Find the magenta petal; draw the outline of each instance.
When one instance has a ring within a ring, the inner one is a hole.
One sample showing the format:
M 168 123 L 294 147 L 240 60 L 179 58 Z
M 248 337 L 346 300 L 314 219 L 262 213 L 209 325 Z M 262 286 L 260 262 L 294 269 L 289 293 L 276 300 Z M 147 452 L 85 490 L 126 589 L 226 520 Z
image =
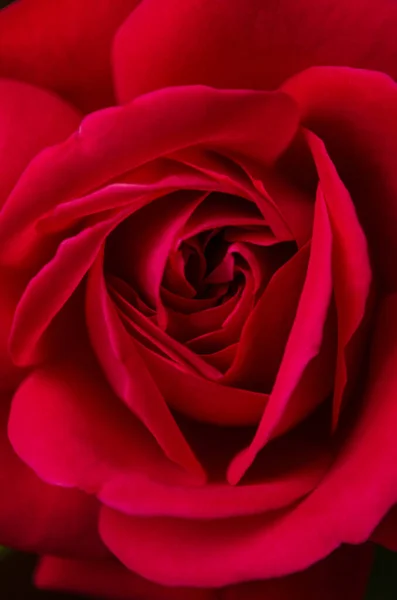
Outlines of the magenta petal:
M 323 330 L 331 299 L 332 289 L 331 257 L 332 239 L 331 228 L 323 196 L 320 189 L 317 196 L 311 251 L 306 279 L 299 302 L 295 320 L 286 347 L 284 355 L 272 392 L 255 436 L 249 447 L 240 453 L 231 463 L 228 474 L 229 481 L 235 484 L 239 481 L 258 453 L 268 440 L 273 430 L 277 425 L 288 405 L 289 400 L 310 361 L 319 353 L 323 337 Z
M 0 79 L 0 159 L 2 166 L 0 177 L 0 206 L 2 206 L 13 186 L 32 158 L 45 147 L 62 141 L 78 128 L 81 118 L 77 111 L 55 95 L 41 89 L 17 81 Z
M 196 208 L 207 195 L 200 192 L 189 192 L 185 190 L 166 195 L 140 209 L 128 218 L 115 233 L 112 261 L 123 264 L 122 270 L 124 278 L 129 282 L 146 301 L 149 305 L 158 309 L 161 304 L 160 295 L 160 288 L 168 256 L 175 243 L 178 234 Z
M 270 391 L 282 357 L 295 314 L 301 291 L 305 278 L 310 246 L 306 244 L 288 261 L 276 271 L 248 318 L 243 328 L 235 360 L 225 378 L 224 383 L 235 386 L 245 387 L 263 392 Z
M 338 316 L 338 349 L 333 406 L 333 426 L 336 426 L 341 408 L 344 390 L 347 380 L 347 372 L 346 359 L 347 346 L 363 320 L 368 299 L 372 277 L 366 238 L 357 217 L 355 209 L 349 194 L 339 177 L 326 152 L 324 144 L 314 134 L 307 132 L 306 136 L 314 157 L 318 171 L 320 180 L 319 186 L 324 197 L 331 223 L 333 239 L 333 280 L 335 299 Z
M 64 143 L 48 148 L 31 162 L 18 183 L 1 215 L 0 224 L 1 252 L 10 263 L 20 265 L 28 260 L 30 264 L 42 241 L 35 228 L 37 220 L 59 204 L 78 198 L 151 161 L 174 153 L 192 145 L 201 145 L 211 150 L 245 153 L 267 164 L 272 164 L 288 146 L 298 127 L 298 114 L 294 101 L 284 92 L 265 93 L 239 90 L 218 90 L 199 86 L 167 89 L 143 96 L 128 105 L 95 112 L 85 117 L 76 133 Z M 259 128 L 263 133 L 259 140 L 257 134 Z
M 110 600 L 167 600 L 316 600 L 320 599 L 325 600 L 362 600 L 372 564 L 373 552 L 372 546 L 368 544 L 363 546 L 342 548 L 329 557 L 305 571 L 286 577 L 238 584 L 219 589 L 175 587 L 161 586 L 139 576 L 114 560 L 88 561 L 58 558 L 45 555 L 41 560 L 35 575 L 35 583 L 40 589 L 76 592 Z
M 368 241 L 376 272 L 387 289 L 392 291 L 397 289 L 397 281 L 394 257 L 397 252 L 397 204 L 395 200 L 397 193 L 397 178 L 394 158 L 397 153 L 397 83 L 382 73 L 367 70 L 332 67 L 317 67 L 300 73 L 287 82 L 284 87 L 299 105 L 303 124 L 324 141 L 327 150 L 353 200 L 360 221 Z M 390 9 L 397 12 L 397 6 L 388 2 Z M 372 20 L 375 16 L 371 10 L 368 14 Z M 375 56 L 372 50 L 367 56 Z M 387 19 L 388 27 L 393 22 Z
M 149 319 L 138 310 L 127 302 L 121 297 L 116 295 L 115 300 L 115 305 L 119 310 L 118 314 L 119 322 L 124 325 L 129 334 L 151 347 L 156 348 L 161 354 L 174 361 L 189 372 L 200 373 L 211 379 L 216 379 L 220 377 L 220 373 L 215 369 L 212 368 L 186 346 L 173 338 L 158 327 L 155 319 Z
M 90 271 L 87 287 L 87 320 L 90 338 L 97 356 L 112 387 L 132 411 L 147 427 L 169 458 L 201 479 L 206 476 L 175 421 L 156 384 L 138 351 L 134 340 L 126 331 L 106 290 L 102 269 L 102 260 L 98 259 Z
M 16 455 L 7 436 L 7 424 L 11 398 L 3 395 L 0 401 L 0 484 L 3 491 L 0 497 L 0 537 L 2 544 L 25 551 L 57 554 L 90 558 L 106 556 L 107 552 L 99 537 L 97 529 L 99 503 L 93 498 L 77 490 L 71 490 L 45 483 Z
M 187 3 L 183 0 L 146 0 L 123 24 L 116 37 L 114 59 L 116 83 L 119 99 L 124 102 L 148 91 L 168 86 L 202 83 L 222 88 L 275 89 L 288 77 L 313 65 L 340 65 L 384 71 L 397 80 L 395 33 L 397 25 L 397 8 L 393 0 L 378 0 L 375 8 L 372 0 L 351 0 L 344 2 L 337 0 L 298 0 L 278 0 L 277 5 L 261 0 L 217 0 L 202 0 L 196 3 Z
M 73 359 L 62 360 L 33 371 L 19 387 L 13 398 L 9 423 L 9 437 L 16 452 L 45 481 L 63 488 L 77 488 L 98 496 L 99 500 L 114 501 L 115 491 L 124 485 L 138 491 L 140 483 L 150 479 L 174 485 L 191 485 L 195 481 L 166 457 L 150 433 L 117 397 L 107 384 L 98 366 L 89 354 L 89 348 L 84 348 L 81 352 L 77 351 Z
M 156 382 L 159 389 L 169 405 L 179 411 L 196 419 L 222 425 L 237 425 L 256 424 L 262 413 L 268 399 L 267 394 L 261 394 L 223 385 L 199 376 L 191 374 L 180 368 L 174 363 L 147 348 L 140 346 L 140 353 L 145 357 L 145 361 Z
M 16 363 L 24 365 L 36 362 L 40 356 L 40 348 L 39 343 L 46 329 L 55 316 L 71 296 L 80 283 L 98 254 L 106 236 L 124 216 L 117 214 L 84 230 L 73 237 L 62 241 L 53 259 L 44 266 L 35 277 L 30 280 L 20 300 L 16 309 L 10 337 L 10 351 Z M 50 288 L 52 293 L 47 293 Z
M 216 591 L 212 590 L 174 587 L 170 588 L 157 585 L 145 579 L 130 571 L 114 559 L 91 561 L 81 561 L 74 559 L 57 558 L 52 556 L 44 556 L 40 561 L 35 577 L 35 583 L 41 590 L 58 590 L 64 592 L 78 593 L 90 596 L 94 594 L 96 598 L 102 598 L 110 600 L 219 600 L 215 597 Z
M 139 0 L 101 0 L 100 4 L 94 0 L 58 0 L 54 3 L 50 0 L 30 0 L 15 3 L 0 12 L 0 53 L 2 57 L 0 68 L 0 75 L 28 82 L 57 92 L 87 112 L 114 103 L 114 96 L 111 72 L 111 49 L 113 38 L 119 26 L 138 4 Z
M 241 581 L 279 577 L 308 567 L 328 555 L 343 543 L 358 544 L 365 542 L 382 519 L 397 500 L 397 477 L 393 466 L 397 459 L 397 450 L 395 442 L 395 426 L 397 415 L 395 396 L 397 381 L 397 294 L 383 299 L 379 307 L 363 409 L 331 468 L 313 492 L 293 509 L 285 513 L 240 519 L 201 521 L 181 519 L 149 519 L 126 517 L 114 511 L 103 510 L 101 522 L 101 535 L 112 550 L 130 568 L 151 579 L 164 584 L 220 586 Z M 131 540 L 140 538 L 141 544 L 131 544 Z M 154 552 L 161 560 L 153 561 Z

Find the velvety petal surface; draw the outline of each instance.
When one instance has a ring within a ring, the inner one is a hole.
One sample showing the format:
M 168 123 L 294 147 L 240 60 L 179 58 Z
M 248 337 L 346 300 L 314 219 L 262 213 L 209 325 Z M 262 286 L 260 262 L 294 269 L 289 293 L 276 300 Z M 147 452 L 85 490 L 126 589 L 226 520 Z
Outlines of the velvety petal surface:
M 64 556 L 91 558 L 105 556 L 109 554 L 98 536 L 98 515 L 99 503 L 93 498 L 80 491 L 67 489 L 45 483 L 15 454 L 7 436 L 7 423 L 11 398 L 2 394 L 0 402 L 0 485 L 1 489 L 0 502 L 0 544 L 27 551 L 58 554 Z
M 219 589 L 175 588 L 159 586 L 139 577 L 115 561 L 89 561 L 64 560 L 48 556 L 43 557 L 36 572 L 35 583 L 42 589 L 66 591 L 94 594 L 99 598 L 108 598 L 113 600 L 176 600 L 188 598 L 194 600 L 315 600 L 322 598 L 326 600 L 362 600 L 372 562 L 372 549 L 369 545 L 357 548 L 343 548 L 311 568 L 298 574 L 283 578 L 242 584 Z
M 44 556 L 41 560 L 35 574 L 35 583 L 42 590 L 57 590 L 67 592 L 93 595 L 97 598 L 104 598 L 110 600 L 178 600 L 218 600 L 214 590 L 174 587 L 166 587 L 160 586 L 138 576 L 113 559 L 97 561 L 84 561 L 60 559 L 52 556 Z
M 113 486 L 131 486 L 132 491 L 142 480 L 151 479 L 187 485 L 193 481 L 186 473 L 168 460 L 147 430 L 115 395 L 106 382 L 97 364 L 89 358 L 89 349 L 75 353 L 76 361 L 61 361 L 32 372 L 19 387 L 13 398 L 9 424 L 9 435 L 15 451 L 46 481 L 65 487 L 75 487 L 111 500 Z
M 126 106 L 98 111 L 86 117 L 82 122 L 78 131 L 64 143 L 49 148 L 33 161 L 25 172 L 3 210 L 0 222 L 1 253 L 4 259 L 19 266 L 34 261 L 44 233 L 36 230 L 36 222 L 57 205 L 77 198 L 153 160 L 186 147 L 199 144 L 220 152 L 225 148 L 231 153 L 244 153 L 266 164 L 272 164 L 287 147 L 297 131 L 298 117 L 294 102 L 284 93 L 219 90 L 199 86 L 163 90 L 143 96 Z M 257 130 L 262 129 L 263 134 L 258 139 Z
M 339 0 L 302 0 L 298 3 L 293 0 L 269 1 L 265 3 L 261 0 L 224 0 L 216 2 L 209 0 L 186 3 L 182 0 L 145 0 L 125 22 L 117 34 L 114 52 L 114 68 L 119 99 L 124 102 L 144 92 L 167 86 L 201 83 L 223 88 L 275 89 L 288 77 L 313 65 L 343 65 L 384 71 L 397 79 L 397 43 L 395 37 L 397 22 L 397 8 L 394 0 L 380 0 L 375 6 L 372 0 L 351 0 L 342 4 Z
M 366 312 L 372 279 L 372 273 L 367 242 L 350 195 L 341 181 L 335 168 L 328 156 L 323 142 L 308 131 L 307 137 L 318 171 L 320 180 L 319 184 L 321 192 L 324 196 L 326 207 L 330 218 L 333 237 L 333 253 L 332 276 L 337 314 L 338 342 L 336 372 L 335 376 L 333 406 L 333 428 L 337 424 L 342 405 L 344 389 L 348 380 L 347 357 L 349 350 L 348 346 L 363 320 Z
M 396 406 L 395 402 L 397 343 L 397 295 L 392 295 L 384 299 L 378 309 L 378 316 L 373 343 L 371 367 L 362 411 L 331 469 L 314 491 L 294 509 L 285 513 L 219 521 L 196 522 L 182 519 L 144 518 L 127 517 L 103 507 L 101 522 L 101 535 L 114 554 L 131 569 L 146 577 L 164 584 L 220 586 L 242 580 L 280 576 L 305 568 L 329 554 L 343 542 L 357 544 L 366 540 L 397 499 L 397 480 L 393 466 L 396 460 L 395 432 Z M 132 538 L 141 542 L 137 545 L 129 543 Z M 357 498 L 360 498 L 360 511 L 357 511 Z M 153 563 L 153 555 L 160 558 Z
M 0 159 L 2 166 L 0 177 L 0 206 L 2 206 L 19 177 L 32 158 L 45 147 L 62 141 L 78 128 L 81 118 L 77 110 L 73 108 L 54 94 L 28 84 L 6 79 L 0 79 Z
M 287 82 L 283 87 L 297 102 L 300 108 L 302 122 L 322 140 L 339 176 L 349 192 L 368 242 L 376 272 L 383 286 L 392 291 L 397 289 L 397 281 L 394 257 L 397 253 L 397 239 L 395 233 L 397 229 L 397 178 L 394 158 L 397 152 L 397 84 L 384 74 L 366 70 L 330 67 L 318 67 L 300 73 Z
M 324 197 L 320 191 L 317 197 L 312 241 L 306 276 L 296 310 L 296 314 L 277 376 L 267 404 L 257 431 L 249 447 L 237 456 L 231 463 L 228 475 L 230 482 L 237 483 L 252 463 L 260 449 L 265 445 L 284 414 L 293 393 L 303 379 L 303 375 L 308 365 L 319 353 L 322 345 L 324 328 L 330 306 L 332 293 L 332 233 Z M 312 400 L 313 406 L 317 405 L 319 398 L 317 388 Z M 314 374 L 314 379 L 323 378 L 323 371 Z M 310 392 L 310 387 L 303 394 L 304 399 Z
M 126 331 L 106 291 L 101 261 L 97 260 L 90 273 L 88 282 L 86 303 L 87 309 L 86 317 L 90 338 L 95 352 L 107 378 L 118 395 L 132 411 L 145 425 L 169 458 L 201 480 L 206 478 L 203 470 L 177 425 L 149 370 L 140 356 L 133 339 Z
M 0 12 L 0 76 L 28 82 L 55 91 L 86 112 L 114 103 L 114 97 L 111 67 L 111 49 L 114 36 L 120 24 L 133 10 L 140 0 L 90 0 L 82 2 L 78 0 L 23 0 L 15 3 Z

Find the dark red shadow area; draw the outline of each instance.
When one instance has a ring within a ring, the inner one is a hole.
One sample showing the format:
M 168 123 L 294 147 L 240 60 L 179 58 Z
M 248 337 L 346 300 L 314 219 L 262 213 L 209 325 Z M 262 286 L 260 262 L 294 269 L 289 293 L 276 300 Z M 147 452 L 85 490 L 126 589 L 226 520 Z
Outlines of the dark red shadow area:
M 7 556 L 0 561 L 0 600 L 86 600 L 86 597 L 79 596 L 54 592 L 41 591 L 36 589 L 32 584 L 34 568 L 38 558 L 32 555 L 15 553 Z

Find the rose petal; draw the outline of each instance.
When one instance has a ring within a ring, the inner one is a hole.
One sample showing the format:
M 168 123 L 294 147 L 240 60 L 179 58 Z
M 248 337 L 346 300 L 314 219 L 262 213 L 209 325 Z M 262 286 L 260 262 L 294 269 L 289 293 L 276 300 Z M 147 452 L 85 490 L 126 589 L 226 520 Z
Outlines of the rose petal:
M 161 587 L 139 577 L 115 561 L 82 561 L 59 559 L 47 556 L 41 559 L 35 577 L 36 585 L 43 589 L 52 589 L 90 594 L 112 600 L 162 600 L 224 600 L 291 600 L 316 600 L 320 597 L 324 600 L 362 600 L 372 562 L 372 549 L 369 544 L 358 548 L 344 547 L 325 560 L 305 571 L 285 578 L 245 583 L 220 589 L 175 588 Z
M 174 363 L 155 352 L 139 344 L 140 352 L 145 359 L 146 364 L 153 376 L 159 389 L 166 400 L 168 405 L 181 412 L 195 419 L 223 425 L 242 425 L 256 423 L 260 417 L 268 398 L 267 394 L 261 394 L 223 385 L 198 376 L 181 369 Z
M 254 305 L 254 291 L 255 293 L 254 280 L 252 275 L 249 271 L 246 275 L 246 280 L 242 291 L 239 295 L 238 300 L 232 311 L 228 315 L 220 327 L 208 333 L 203 333 L 192 339 L 187 342 L 187 346 L 197 353 L 205 355 L 215 353 L 232 344 L 238 343 L 243 325 Z
M 395 400 L 397 347 L 397 295 L 386 297 L 379 307 L 372 352 L 371 366 L 362 410 L 335 462 L 316 489 L 294 509 L 279 515 L 217 521 L 197 521 L 178 519 L 149 519 L 126 517 L 108 509 L 103 510 L 101 522 L 101 535 L 112 550 L 128 567 L 153 580 L 165 584 L 219 586 L 240 581 L 284 576 L 289 573 L 304 569 L 326 556 L 343 543 L 358 544 L 367 540 L 377 525 L 397 500 L 397 478 L 393 466 L 397 459 L 395 439 L 395 427 L 397 408 Z M 140 540 L 139 544 L 130 544 L 131 539 Z M 160 559 L 153 562 L 154 555 Z
M 16 308 L 9 343 L 10 353 L 15 363 L 19 365 L 26 365 L 33 364 L 42 358 L 44 351 L 40 345 L 43 335 L 51 322 L 75 291 L 98 254 L 106 236 L 122 219 L 124 215 L 116 213 L 73 236 L 62 241 L 53 259 L 48 262 L 29 282 Z M 47 293 L 50 286 L 51 294 Z
M 372 276 L 366 238 L 357 217 L 355 209 L 349 194 L 340 179 L 326 152 L 324 144 L 314 134 L 307 132 L 307 138 L 318 170 L 320 181 L 319 185 L 324 196 L 331 223 L 333 239 L 333 281 L 336 307 L 338 315 L 338 348 L 332 416 L 334 428 L 337 424 L 342 404 L 343 394 L 347 381 L 348 376 L 346 363 L 349 343 L 362 322 L 364 317 L 369 295 Z
M 79 125 L 81 118 L 78 112 L 61 99 L 44 90 L 16 81 L 0 79 L 0 161 L 3 166 L 0 178 L 0 205 L 2 206 L 12 188 L 31 159 L 41 150 L 47 146 L 60 142 L 70 135 Z
M 197 314 L 201 311 L 212 309 L 218 306 L 218 301 L 228 292 L 228 285 L 224 284 L 223 286 L 220 285 L 213 289 L 213 295 L 207 298 L 188 298 L 178 295 L 163 287 L 161 291 L 163 301 L 167 307 L 171 307 L 172 309 L 185 315 Z
M 188 347 L 174 339 L 167 333 L 160 329 L 154 320 L 149 320 L 131 305 L 126 302 L 123 298 L 118 297 L 116 305 L 120 310 L 118 314 L 120 322 L 124 324 L 127 330 L 132 337 L 138 339 L 144 344 L 156 348 L 159 352 L 177 363 L 183 368 L 194 373 L 199 373 L 211 379 L 216 379 L 220 377 L 220 373 L 215 369 L 210 368 L 206 362 L 205 362 L 193 352 L 190 351 Z
M 48 149 L 33 161 L 25 172 L 3 210 L 0 222 L 1 252 L 4 260 L 21 265 L 26 262 L 32 264 L 35 246 L 42 241 L 42 234 L 34 230 L 37 220 L 57 205 L 77 198 L 154 159 L 192 145 L 202 144 L 206 147 L 219 150 L 226 148 L 231 152 L 242 152 L 255 156 L 264 163 L 272 163 L 288 145 L 296 132 L 298 116 L 293 102 L 286 94 L 243 91 L 222 91 L 198 86 L 163 90 L 141 97 L 127 106 L 97 111 L 84 119 L 78 132 L 64 143 Z M 257 135 L 259 128 L 263 132 L 259 139 Z
M 249 160 L 239 157 L 239 164 L 246 174 L 259 195 L 257 205 L 264 215 L 270 214 L 268 208 L 270 203 L 277 209 L 286 229 L 291 233 L 288 237 L 285 233 L 282 237 L 278 236 L 280 240 L 295 240 L 299 248 L 311 239 L 314 209 L 314 200 L 307 191 L 288 181 L 289 172 L 279 172 L 275 169 L 268 169 L 262 165 L 252 164 Z M 309 172 L 309 165 L 304 164 L 304 170 Z M 269 217 L 269 224 L 273 224 L 273 219 Z M 300 147 L 300 159 L 303 153 Z
M 7 436 L 7 423 L 11 398 L 3 395 L 0 401 L 0 483 L 2 492 L 0 496 L 0 534 L 1 544 L 31 552 L 49 552 L 66 556 L 95 557 L 105 556 L 108 552 L 100 540 L 97 532 L 98 506 L 96 500 L 77 490 L 68 490 L 47 484 L 40 480 L 33 471 L 24 464 L 14 452 Z
M 24 273 L 22 277 L 14 271 L 1 268 L 0 273 L 1 288 L 0 295 L 0 329 L 1 333 L 0 340 L 0 391 L 14 391 L 24 375 L 24 370 L 17 367 L 10 356 L 8 340 L 14 317 L 16 306 L 26 283 L 25 281 L 26 277 Z
M 394 158 L 397 153 L 397 108 L 397 85 L 393 80 L 381 73 L 343 68 L 320 67 L 307 70 L 288 81 L 284 87 L 299 104 L 303 123 L 325 142 L 326 148 L 342 180 L 349 191 L 368 241 L 376 273 L 381 277 L 382 283 L 389 290 L 397 290 L 397 280 L 394 257 L 397 252 L 397 211 L 395 199 L 397 194 L 397 178 Z M 389 6 L 397 13 L 397 6 Z
M 41 559 L 35 574 L 35 583 L 40 589 L 65 591 L 114 600 L 184 600 L 216 600 L 215 591 L 189 588 L 170 588 L 156 585 L 128 570 L 115 560 L 87 561 L 69 560 L 57 558 L 50 556 L 45 556 Z
M 167 459 L 147 430 L 115 395 L 106 382 L 98 366 L 90 355 L 88 347 L 75 351 L 73 360 L 65 359 L 32 372 L 18 389 L 13 398 L 9 424 L 9 436 L 15 450 L 45 481 L 57 486 L 77 488 L 111 501 L 113 496 L 112 490 L 125 486 L 135 490 L 148 479 L 173 485 L 192 485 L 194 479 Z
M 283 198 L 275 200 L 265 188 L 261 178 L 267 176 L 271 182 L 273 177 L 260 159 L 260 170 L 254 168 L 248 156 L 232 154 L 225 146 L 223 155 L 216 152 L 205 151 L 195 148 L 182 151 L 173 155 L 182 164 L 191 166 L 221 182 L 236 185 L 235 193 L 239 198 L 231 198 L 215 196 L 215 206 L 206 219 L 202 218 L 207 206 L 211 206 L 211 197 L 199 213 L 203 222 L 216 223 L 222 215 L 230 211 L 230 224 L 238 225 L 240 217 L 246 212 L 248 217 L 264 217 L 265 225 L 269 226 L 279 241 L 293 240 L 293 231 L 300 231 L 302 221 L 306 221 L 312 210 L 307 206 L 306 197 L 302 203 L 302 195 L 294 192 L 294 199 L 299 201 L 301 213 L 291 229 L 284 216 L 281 209 L 285 202 Z M 286 202 L 288 207 L 288 197 L 287 186 L 276 185 L 272 183 L 271 187 L 277 192 L 282 190 L 286 197 Z M 241 197 L 255 203 L 257 210 L 253 210 L 247 202 L 242 201 Z M 194 234 L 196 224 L 193 219 L 192 229 Z M 197 225 L 201 221 L 197 219 Z M 304 227 L 307 233 L 307 226 Z M 261 224 L 260 220 L 257 224 Z
M 94 350 L 107 377 L 117 394 L 147 427 L 169 458 L 202 480 L 205 476 L 202 468 L 177 425 L 148 369 L 137 350 L 134 340 L 126 331 L 106 291 L 102 268 L 102 260 L 97 260 L 90 272 L 87 284 L 86 303 L 86 317 L 90 337 Z
M 341 547 L 330 556 L 304 571 L 286 577 L 237 585 L 226 588 L 221 592 L 220 600 L 316 600 L 320 599 L 325 600 L 363 600 L 373 561 L 373 547 L 369 544 L 356 547 Z
M 125 514 L 140 517 L 174 517 L 184 519 L 227 519 L 265 513 L 286 507 L 301 499 L 315 488 L 324 476 L 331 463 L 331 454 L 322 447 L 317 456 L 289 469 L 280 467 L 279 472 L 264 476 L 256 482 L 251 482 L 247 485 L 231 486 L 224 481 L 208 484 L 204 486 L 188 486 L 174 485 L 170 482 L 155 481 L 145 477 L 137 478 L 134 488 L 129 480 L 120 478 L 108 485 L 101 497 L 103 503 Z M 304 455 L 304 450 L 294 448 L 298 453 Z
M 332 240 L 331 228 L 323 195 L 320 189 L 317 196 L 310 256 L 306 278 L 297 309 L 296 316 L 285 350 L 278 374 L 256 434 L 249 447 L 235 457 L 230 466 L 228 476 L 230 482 L 237 483 L 252 463 L 260 449 L 265 445 L 274 429 L 281 419 L 288 405 L 288 401 L 301 379 L 305 370 L 314 357 L 319 354 L 323 339 L 323 330 L 331 300 L 332 290 L 331 256 Z M 318 398 L 313 397 L 316 406 Z M 320 376 L 316 373 L 315 380 Z
M 50 0 L 26 0 L 11 5 L 0 13 L 0 52 L 2 59 L 0 69 L 0 75 L 27 82 L 55 91 L 87 112 L 114 103 L 114 97 L 111 70 L 111 45 L 117 28 L 138 4 L 138 0 L 105 0 L 98 3 L 94 0 L 87 0 L 83 3 L 78 0 L 59 0 L 55 3 Z
M 274 274 L 267 287 L 254 308 L 243 329 L 236 358 L 229 372 L 225 378 L 224 383 L 229 385 L 245 387 L 263 392 L 270 391 L 282 357 L 295 314 L 301 291 L 305 279 L 310 247 L 306 245 L 301 249 Z
M 236 354 L 238 343 L 232 344 L 216 352 L 210 353 L 205 355 L 205 360 L 221 372 L 224 373 L 230 368 Z
M 279 0 L 276 6 L 271 2 L 264 4 L 262 0 L 221 0 L 216 2 L 205 0 L 195 3 L 187 3 L 182 0 L 145 0 L 120 28 L 116 37 L 114 53 L 114 69 L 119 99 L 124 102 L 147 91 L 177 85 L 206 84 L 221 88 L 275 89 L 287 78 L 313 65 L 344 65 L 385 71 L 397 80 L 397 56 L 395 44 L 395 32 L 397 24 L 397 7 L 392 0 L 380 0 L 374 9 L 373 0 L 351 0 L 342 4 L 339 0 L 302 0 L 298 3 L 293 0 Z
M 233 310 L 239 300 L 239 295 L 236 294 L 224 302 L 218 305 L 198 311 L 192 314 L 185 314 L 174 310 L 167 307 L 168 321 L 167 331 L 171 337 L 183 342 L 196 337 L 204 335 L 210 332 L 221 328 L 227 317 Z
M 191 216 L 184 228 L 182 239 L 187 239 L 204 231 L 208 231 L 215 229 L 235 226 L 244 227 L 255 225 L 268 231 L 266 224 L 254 203 L 240 197 L 223 193 L 212 193 L 202 203 Z M 236 193 L 238 193 L 239 180 L 236 177 L 236 181 L 231 180 L 230 183 L 235 183 L 236 188 Z M 250 191 L 246 190 L 247 197 L 250 195 Z M 203 168 L 199 164 L 200 171 Z M 212 174 L 216 177 L 215 173 Z
M 137 211 L 118 228 L 113 237 L 110 264 L 110 271 L 114 262 L 118 272 L 130 283 L 149 305 L 164 313 L 164 308 L 161 302 L 160 289 L 168 256 L 176 241 L 177 235 L 196 208 L 207 196 L 201 192 L 190 192 L 183 190 L 163 197 L 151 203 Z M 165 313 L 162 319 L 166 319 Z

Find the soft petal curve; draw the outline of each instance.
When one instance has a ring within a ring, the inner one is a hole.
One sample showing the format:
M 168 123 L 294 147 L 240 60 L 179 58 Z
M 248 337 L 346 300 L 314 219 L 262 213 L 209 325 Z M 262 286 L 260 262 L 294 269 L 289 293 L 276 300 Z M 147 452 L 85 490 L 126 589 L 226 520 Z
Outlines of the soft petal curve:
M 318 3 L 311 0 L 280 0 L 276 2 L 259 0 L 204 0 L 186 3 L 182 0 L 145 0 L 125 22 L 116 36 L 114 56 L 114 67 L 119 100 L 123 102 L 145 92 L 167 86 L 201 83 L 222 88 L 273 89 L 277 87 L 288 77 L 313 65 L 341 65 L 385 71 L 397 80 L 397 45 L 395 39 L 397 20 L 397 6 L 393 0 L 379 0 L 375 6 L 372 0 L 353 0 L 343 3 L 338 0 L 322 0 Z
M 81 117 L 77 110 L 73 108 L 54 94 L 31 85 L 11 80 L 0 79 L 0 159 L 2 166 L 0 177 L 0 206 L 2 206 L 12 188 L 31 159 L 41 150 L 47 146 L 60 142 L 67 138 L 79 125 Z
M 28 82 L 55 91 L 86 112 L 114 103 L 114 96 L 111 69 L 111 45 L 118 27 L 136 6 L 140 0 L 86 0 L 82 2 L 78 0 L 23 0 L 15 3 L 0 12 L 0 75 Z
M 99 503 L 93 498 L 77 490 L 71 490 L 48 484 L 41 480 L 14 452 L 7 436 L 7 422 L 11 398 L 3 395 L 0 401 L 0 484 L 1 488 L 0 503 L 0 540 L 1 544 L 26 551 L 58 554 L 62 556 L 77 556 L 91 558 L 106 556 L 107 552 L 98 535 L 98 515 Z
M 360 544 L 367 540 L 375 528 L 397 499 L 397 479 L 394 467 L 397 457 L 395 438 L 395 427 L 397 408 L 395 403 L 397 346 L 397 294 L 384 298 L 379 308 L 372 351 L 371 369 L 363 408 L 346 443 L 341 449 L 335 462 L 316 490 L 294 509 L 285 513 L 231 520 L 198 522 L 180 519 L 142 518 L 127 517 L 106 508 L 102 510 L 100 529 L 102 537 L 115 555 L 131 569 L 152 580 L 168 585 L 220 586 L 241 581 L 282 576 L 305 568 L 327 556 L 343 543 Z M 130 543 L 132 538 L 141 540 L 137 546 Z M 357 511 L 357 498 L 360 498 L 360 511 Z M 154 553 L 162 559 L 153 562 Z

